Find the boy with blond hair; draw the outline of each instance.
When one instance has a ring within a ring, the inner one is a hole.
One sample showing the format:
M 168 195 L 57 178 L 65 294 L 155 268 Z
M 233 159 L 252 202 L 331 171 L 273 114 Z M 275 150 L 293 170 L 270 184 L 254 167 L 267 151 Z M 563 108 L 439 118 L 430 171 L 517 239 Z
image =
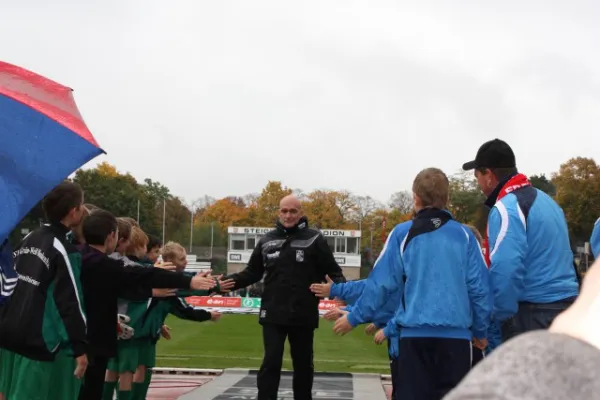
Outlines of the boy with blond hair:
M 413 194 L 416 217 L 395 227 L 389 236 L 360 297 L 351 312 L 337 321 L 334 328 L 335 333 L 346 333 L 359 324 L 369 321 L 395 291 L 400 290 L 401 302 L 395 315 L 384 328 L 377 333 L 375 340 L 381 343 L 385 338 L 399 337 L 399 355 L 395 378 L 396 398 L 404 400 L 439 400 L 462 380 L 471 368 L 471 338 L 480 346 L 485 347 L 487 330 L 490 322 L 493 300 L 489 276 L 477 239 L 469 229 L 455 220 L 447 208 L 449 193 L 449 183 L 445 174 L 437 168 L 427 168 L 418 174 L 413 183 Z
M 219 292 L 218 283 L 214 290 L 206 291 L 178 290 L 177 297 L 153 298 L 143 319 L 144 323 L 136 332 L 133 340 L 138 341 L 140 351 L 138 361 L 139 365 L 133 379 L 133 390 L 132 400 L 144 400 L 151 380 L 152 369 L 155 365 L 156 355 L 156 344 L 162 334 L 165 339 L 170 340 L 169 328 L 164 323 L 167 316 L 172 314 L 182 319 L 200 322 L 211 320 L 216 321 L 220 318 L 221 314 L 215 311 L 209 312 L 205 310 L 195 309 L 184 300 L 186 296 L 206 296 L 213 292 Z M 172 263 L 176 268 L 176 272 L 183 272 L 187 264 L 187 254 L 185 248 L 178 243 L 172 241 L 165 244 L 161 252 L 162 258 L 165 263 Z

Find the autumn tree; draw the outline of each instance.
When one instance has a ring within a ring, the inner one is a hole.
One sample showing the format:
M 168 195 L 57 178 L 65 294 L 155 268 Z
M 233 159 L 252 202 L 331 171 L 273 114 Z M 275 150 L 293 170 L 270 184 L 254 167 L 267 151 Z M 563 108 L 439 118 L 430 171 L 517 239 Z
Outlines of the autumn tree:
M 583 242 L 589 240 L 594 223 L 600 213 L 600 167 L 593 159 L 589 158 L 577 157 L 569 160 L 560 166 L 559 172 L 553 175 L 552 181 L 556 187 L 556 200 L 563 210 L 567 219 L 570 233 L 572 238 L 578 242 Z
M 309 223 L 321 229 L 328 228 L 344 228 L 347 222 L 346 219 L 350 210 L 352 209 L 353 205 L 351 201 L 351 195 L 347 192 L 340 192 L 321 190 L 315 190 L 307 195 L 305 200 L 302 205 L 304 212 L 308 219 Z
M 248 217 L 248 209 L 242 206 L 234 199 L 230 197 L 218 200 L 213 204 L 207 207 L 202 213 L 200 222 L 205 223 L 216 222 L 221 230 L 226 230 L 228 226 L 242 225 L 246 224 Z
M 96 166 L 95 171 L 99 174 L 103 176 L 113 177 L 117 177 L 121 175 L 114 166 L 105 161 Z
M 275 181 L 269 181 L 256 200 L 255 204 L 248 207 L 248 219 L 254 226 L 272 226 L 276 220 L 278 214 L 279 206 L 281 199 L 287 195 L 291 194 L 292 190 L 286 187 L 282 186 L 281 182 Z

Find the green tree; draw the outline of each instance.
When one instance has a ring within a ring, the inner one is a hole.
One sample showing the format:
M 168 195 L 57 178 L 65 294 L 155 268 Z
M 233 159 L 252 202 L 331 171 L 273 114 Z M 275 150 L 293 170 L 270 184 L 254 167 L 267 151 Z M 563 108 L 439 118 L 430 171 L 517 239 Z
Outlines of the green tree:
M 481 214 L 485 212 L 482 206 L 486 198 L 478 186 L 477 182 L 471 173 L 465 172 L 459 172 L 449 177 L 450 185 L 450 194 L 449 209 L 453 214 L 455 219 L 460 222 L 474 225 L 478 225 L 481 218 Z
M 134 177 L 129 174 L 109 174 L 103 173 L 103 170 L 93 169 L 85 170 L 81 169 L 77 171 L 73 180 L 81 185 L 85 193 L 85 202 L 90 203 L 107 210 L 118 216 L 124 216 L 136 218 L 137 210 L 137 202 L 139 198 L 137 182 Z M 105 164 L 102 169 L 106 170 L 109 167 Z
M 551 181 L 546 178 L 545 174 L 539 175 L 533 175 L 528 178 L 533 186 L 538 189 L 553 197 L 556 195 L 556 189 L 554 185 Z

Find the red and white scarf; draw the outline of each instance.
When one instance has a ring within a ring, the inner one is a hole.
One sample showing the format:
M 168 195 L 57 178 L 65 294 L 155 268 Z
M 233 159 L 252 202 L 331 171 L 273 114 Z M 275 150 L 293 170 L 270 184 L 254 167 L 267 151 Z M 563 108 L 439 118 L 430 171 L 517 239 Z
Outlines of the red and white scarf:
M 507 195 L 519 189 L 526 187 L 531 186 L 531 184 L 527 177 L 523 174 L 517 174 L 510 179 L 506 183 L 500 190 L 496 199 L 496 203 L 497 202 Z M 488 227 L 486 237 L 483 242 L 484 246 L 484 254 L 488 269 L 491 265 L 490 255 L 489 240 L 489 225 Z

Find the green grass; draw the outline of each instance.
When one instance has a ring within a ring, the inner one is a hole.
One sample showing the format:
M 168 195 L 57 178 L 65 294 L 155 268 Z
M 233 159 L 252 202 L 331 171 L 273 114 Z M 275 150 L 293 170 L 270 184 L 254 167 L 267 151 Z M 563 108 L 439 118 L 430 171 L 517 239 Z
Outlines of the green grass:
M 259 369 L 263 355 L 262 332 L 256 315 L 239 315 L 225 314 L 218 323 L 206 322 L 200 323 L 181 320 L 170 316 L 166 323 L 171 328 L 172 339 L 168 341 L 160 339 L 157 350 L 157 367 L 168 367 L 211 368 L 219 369 L 228 368 L 242 368 Z M 389 365 L 386 345 L 378 346 L 373 343 L 372 337 L 365 335 L 362 326 L 343 337 L 335 336 L 332 331 L 332 323 L 321 319 L 319 329 L 315 331 L 314 362 L 316 371 L 389 373 Z M 287 341 L 283 369 L 292 369 Z

